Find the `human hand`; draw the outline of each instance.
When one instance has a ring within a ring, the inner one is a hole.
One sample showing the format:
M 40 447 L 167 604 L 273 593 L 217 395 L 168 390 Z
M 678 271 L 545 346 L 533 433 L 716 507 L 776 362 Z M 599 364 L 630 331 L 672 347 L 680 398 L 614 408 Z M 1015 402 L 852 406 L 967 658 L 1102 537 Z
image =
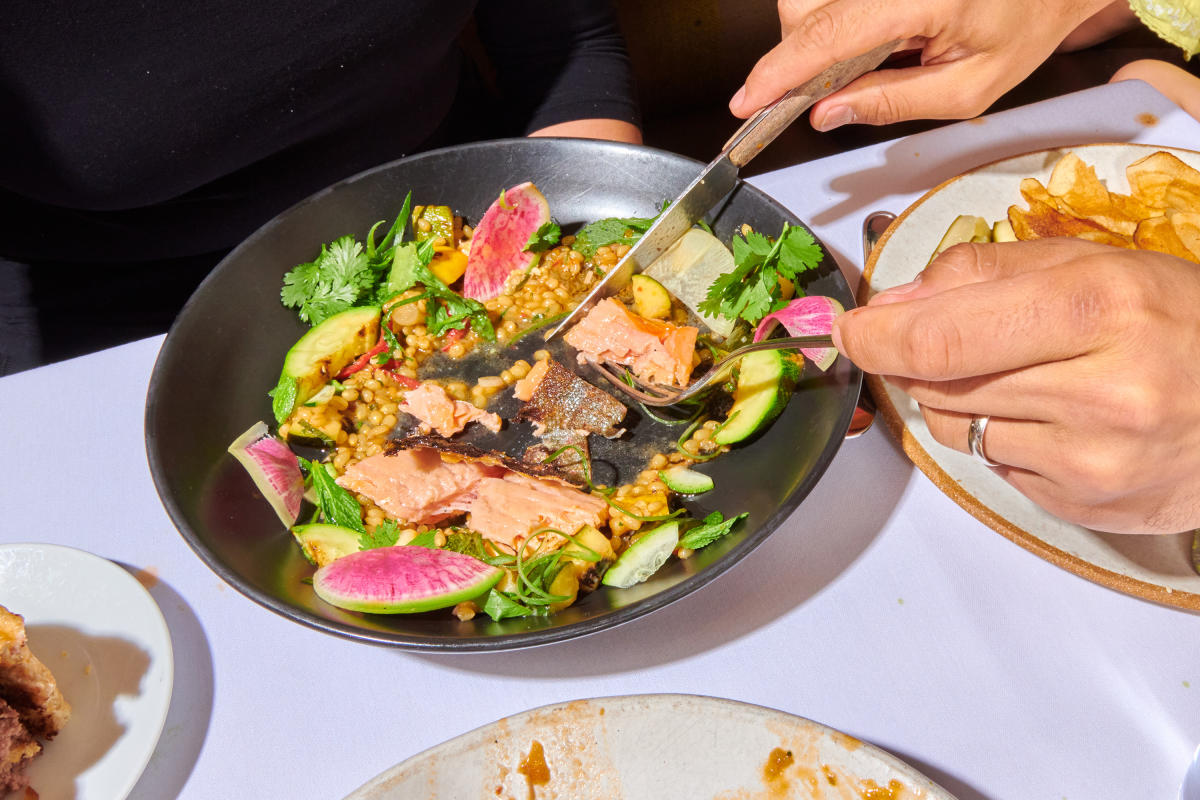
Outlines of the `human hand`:
M 746 117 L 838 61 L 857 56 L 889 41 L 902 39 L 901 50 L 920 50 L 922 63 L 918 67 L 876 70 L 814 105 L 809 119 L 817 130 L 829 130 L 848 123 L 883 124 L 919 118 L 962 118 L 980 115 L 992 102 L 1030 74 L 1083 22 L 1111 4 L 1110 0 L 818 0 L 778 0 L 783 41 L 759 60 L 729 106 L 735 116 Z
M 1054 239 L 1015 243 L 958 245 L 942 254 L 912 283 L 875 296 L 868 305 L 840 316 L 833 330 L 838 349 L 864 370 L 883 375 L 917 401 L 934 439 L 965 453 L 971 417 L 990 415 L 983 448 L 1001 477 L 1045 509 L 1066 520 L 1107 532 L 1169 533 L 1200 527 L 1200 265 L 1154 252 L 1119 249 L 1075 239 Z

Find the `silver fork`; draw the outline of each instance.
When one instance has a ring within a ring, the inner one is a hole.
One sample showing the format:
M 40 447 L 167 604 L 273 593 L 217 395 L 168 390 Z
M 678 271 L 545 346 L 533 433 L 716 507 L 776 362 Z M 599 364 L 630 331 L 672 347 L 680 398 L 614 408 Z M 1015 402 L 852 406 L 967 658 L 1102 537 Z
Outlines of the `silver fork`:
M 714 364 L 704 375 L 683 388 L 641 381 L 627 369 L 618 369 L 596 362 L 588 362 L 602 377 L 625 394 L 649 406 L 668 406 L 687 401 L 726 377 L 734 364 L 747 354 L 757 351 L 817 347 L 833 347 L 831 335 L 811 335 L 807 336 L 770 339 L 744 346 L 731 352 Z

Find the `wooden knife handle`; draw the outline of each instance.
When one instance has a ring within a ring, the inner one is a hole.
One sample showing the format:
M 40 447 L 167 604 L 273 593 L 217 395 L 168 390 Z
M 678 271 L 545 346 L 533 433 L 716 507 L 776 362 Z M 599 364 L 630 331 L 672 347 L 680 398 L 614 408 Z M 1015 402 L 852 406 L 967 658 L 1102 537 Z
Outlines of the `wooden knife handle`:
M 757 112 L 732 136 L 723 149 L 735 166 L 741 169 L 805 111 L 818 101 L 842 88 L 862 75 L 878 67 L 898 46 L 899 41 L 892 41 L 859 56 L 836 63 L 802 85 L 791 90 L 778 100 Z

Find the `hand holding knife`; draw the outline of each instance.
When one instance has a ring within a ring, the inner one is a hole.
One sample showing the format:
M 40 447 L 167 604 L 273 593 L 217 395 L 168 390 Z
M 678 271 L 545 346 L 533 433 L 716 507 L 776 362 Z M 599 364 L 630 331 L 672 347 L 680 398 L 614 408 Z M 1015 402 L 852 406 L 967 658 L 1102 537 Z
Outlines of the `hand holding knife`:
M 748 119 L 726 143 L 722 151 L 668 207 L 623 258 L 591 291 L 584 299 L 545 339 L 552 339 L 577 323 L 598 301 L 616 294 L 628 285 L 633 274 L 643 271 L 736 186 L 739 169 L 748 163 L 809 107 L 878 66 L 893 52 L 899 42 L 889 42 L 862 55 L 836 63 L 804 84 L 795 88 Z

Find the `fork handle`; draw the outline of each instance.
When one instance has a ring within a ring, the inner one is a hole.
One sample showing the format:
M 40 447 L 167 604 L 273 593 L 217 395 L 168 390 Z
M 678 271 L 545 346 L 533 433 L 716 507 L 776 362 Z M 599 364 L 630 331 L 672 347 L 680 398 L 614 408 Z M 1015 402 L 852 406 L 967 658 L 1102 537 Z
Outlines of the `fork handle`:
M 760 110 L 743 124 L 726 143 L 723 149 L 736 167 L 742 168 L 804 112 L 821 99 L 839 90 L 862 75 L 878 67 L 898 47 L 899 39 L 879 46 L 864 54 L 835 63 L 802 85 L 791 90 L 774 102 Z

